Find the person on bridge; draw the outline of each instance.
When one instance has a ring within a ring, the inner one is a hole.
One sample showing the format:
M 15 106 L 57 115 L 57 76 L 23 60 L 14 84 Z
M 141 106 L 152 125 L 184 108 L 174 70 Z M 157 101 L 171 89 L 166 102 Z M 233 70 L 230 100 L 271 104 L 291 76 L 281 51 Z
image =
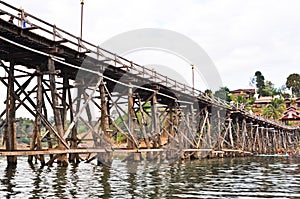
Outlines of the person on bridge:
M 30 24 L 29 20 L 27 18 L 28 14 L 27 16 L 27 13 L 25 13 L 23 8 L 21 6 L 19 10 L 21 11 L 18 13 L 18 15 L 21 19 L 19 25 L 20 26 L 23 28 L 26 28 L 26 23 L 29 24 Z
M 15 16 L 11 16 L 8 22 L 13 23 L 14 17 Z
M 22 27 L 25 28 L 26 28 L 26 23 L 30 24 L 29 23 L 29 22 L 27 18 L 27 12 L 26 14 L 23 10 L 22 12 Z

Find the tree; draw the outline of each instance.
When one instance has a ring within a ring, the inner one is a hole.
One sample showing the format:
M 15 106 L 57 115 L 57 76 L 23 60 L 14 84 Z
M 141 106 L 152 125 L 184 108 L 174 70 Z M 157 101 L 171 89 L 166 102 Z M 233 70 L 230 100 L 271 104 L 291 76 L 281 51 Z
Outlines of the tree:
M 262 91 L 262 95 L 265 96 L 273 96 L 278 95 L 280 94 L 280 90 L 275 88 L 274 89 L 274 84 L 270 81 L 266 80 L 265 83 L 265 87 Z
M 215 91 L 214 96 L 220 98 L 229 102 L 231 101 L 230 95 L 230 91 L 228 87 L 224 86 L 226 87 L 221 87 L 219 90 Z
M 289 75 L 286 82 L 286 86 L 288 89 L 292 89 L 292 94 L 296 97 L 300 97 L 300 75 L 296 73 L 292 73 L 294 74 Z
M 258 92 L 258 93 L 261 97 L 263 94 L 263 90 L 265 87 L 265 81 L 264 83 L 265 78 L 264 77 L 260 71 L 256 71 L 255 73 L 256 85 Z
M 250 110 L 251 106 L 251 104 L 252 106 L 255 100 L 255 98 L 253 97 L 247 99 L 245 96 L 239 95 L 235 97 L 233 96 L 235 95 L 230 95 L 230 97 L 231 101 L 232 101 L 240 105 L 241 106 L 243 105 L 246 110 Z
M 208 89 L 207 88 L 204 92 L 206 95 L 211 96 L 212 96 L 212 92 L 213 94 L 212 90 Z
M 276 120 L 279 119 L 284 112 L 285 110 L 284 100 L 280 98 L 274 98 L 271 102 L 271 103 L 266 105 L 263 109 L 262 111 L 262 115 L 267 118 Z

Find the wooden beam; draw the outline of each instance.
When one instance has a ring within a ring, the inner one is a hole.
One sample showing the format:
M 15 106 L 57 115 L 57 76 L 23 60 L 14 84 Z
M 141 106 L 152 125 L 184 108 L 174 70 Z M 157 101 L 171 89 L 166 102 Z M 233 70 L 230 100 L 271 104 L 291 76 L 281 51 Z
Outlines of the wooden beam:
M 58 105 L 58 100 L 56 87 L 55 80 L 55 76 L 54 74 L 50 74 L 49 76 L 51 92 L 52 99 L 53 105 L 52 109 L 53 107 L 54 118 L 56 129 L 59 135 L 59 137 L 63 137 L 64 135 L 64 130 L 62 118 L 61 111 L 57 108 L 59 104 Z M 68 164 L 68 160 L 66 156 L 64 155 L 58 156 L 58 157 L 57 162 L 63 166 L 67 166 Z M 49 58 L 48 61 L 48 69 L 50 72 L 54 72 L 55 71 L 55 67 L 54 62 L 53 60 Z M 59 138 L 58 144 L 58 148 L 62 150 L 66 148 L 65 147 L 62 141 Z
M 16 97 L 15 99 L 14 82 L 14 63 L 10 61 L 10 66 L 8 74 L 8 84 L 7 91 L 6 110 L 7 110 L 6 117 L 5 136 L 5 140 L 6 150 L 8 151 L 12 151 L 17 149 L 16 128 L 15 120 L 16 122 L 15 116 L 16 108 L 15 103 Z M 7 160 L 8 166 L 15 167 L 17 164 L 17 157 L 12 155 L 11 156 L 7 156 Z

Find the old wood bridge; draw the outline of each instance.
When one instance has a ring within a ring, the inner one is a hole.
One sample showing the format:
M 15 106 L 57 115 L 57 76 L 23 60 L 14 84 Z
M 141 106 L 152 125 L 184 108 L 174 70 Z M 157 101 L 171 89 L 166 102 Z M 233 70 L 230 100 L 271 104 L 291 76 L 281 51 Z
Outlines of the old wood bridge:
M 0 0 L 0 43 L 1 77 L 2 91 L 5 107 L 1 114 L 2 122 L 0 127 L 4 129 L 3 143 L 5 147 L 0 151 L 0 155 L 7 156 L 8 165 L 16 165 L 18 155 L 27 155 L 30 163 L 34 157 L 40 160 L 41 164 L 52 164 L 55 160 L 59 163 L 65 165 L 69 162 L 79 162 L 79 154 L 92 154 L 85 159 L 89 161 L 96 159 L 101 163 L 109 161 L 113 153 L 128 153 L 132 159 L 137 160 L 144 158 L 165 158 L 218 156 L 254 154 L 275 154 L 279 148 L 292 151 L 296 149 L 299 139 L 299 130 L 252 114 L 221 99 L 211 97 L 197 90 L 144 67 L 81 39 L 61 29 L 30 14 L 16 8 Z M 16 132 L 17 117 L 29 115 L 34 117 L 34 125 L 29 149 L 20 149 L 17 144 L 18 140 Z M 78 128 L 83 125 L 87 127 L 88 132 L 78 134 Z M 120 142 L 120 138 L 124 139 L 126 144 Z M 24 21 L 28 27 L 23 27 Z M 49 119 L 53 114 L 54 120 Z

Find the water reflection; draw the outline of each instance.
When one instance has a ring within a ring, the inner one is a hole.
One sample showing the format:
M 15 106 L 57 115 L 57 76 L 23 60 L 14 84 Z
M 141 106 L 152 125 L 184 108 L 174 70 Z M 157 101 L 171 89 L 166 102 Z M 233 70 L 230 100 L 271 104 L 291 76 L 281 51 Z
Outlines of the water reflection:
M 171 164 L 160 162 L 123 162 L 119 159 L 115 159 L 111 167 L 99 166 L 84 163 L 71 165 L 67 168 L 61 167 L 41 167 L 37 164 L 28 165 L 26 157 L 18 159 L 18 169 L 8 168 L 4 169 L 0 174 L 0 198 L 108 198 L 201 198 L 253 198 L 257 197 L 276 198 L 300 198 L 300 158 L 246 158 L 224 159 L 205 160 L 189 162 L 176 162 Z M 5 165 L 5 159 L 0 158 L 0 165 Z
M 41 188 L 40 184 L 42 183 L 42 179 L 41 176 L 43 171 L 43 167 L 37 168 L 36 166 L 37 164 L 33 165 L 35 164 L 29 164 L 29 166 L 32 171 L 33 177 L 34 175 L 33 180 L 33 190 L 29 193 L 33 196 L 36 196 L 37 197 L 41 195 L 42 188 Z
M 7 188 L 0 191 L 2 192 L 2 191 L 7 193 L 6 196 L 6 198 L 10 198 L 10 197 L 15 195 L 18 193 L 15 193 L 14 189 L 16 185 L 14 181 L 14 179 L 16 172 L 16 168 L 8 167 L 5 169 L 5 172 L 4 179 L 1 179 L 1 184 L 5 187 Z
M 101 167 L 100 172 L 102 173 L 102 177 L 98 180 L 99 184 L 101 184 L 103 188 L 104 192 L 102 196 L 101 194 L 101 198 L 106 199 L 111 198 L 111 194 L 110 196 L 111 191 L 111 187 L 109 182 L 110 176 L 110 168 L 104 165 L 105 166 Z
M 78 166 L 77 164 L 71 164 L 69 180 L 70 181 L 72 185 L 72 189 L 69 190 L 70 194 L 73 197 L 71 198 L 76 198 L 78 196 L 78 192 L 79 188 L 78 183 L 79 178 L 77 170 Z

